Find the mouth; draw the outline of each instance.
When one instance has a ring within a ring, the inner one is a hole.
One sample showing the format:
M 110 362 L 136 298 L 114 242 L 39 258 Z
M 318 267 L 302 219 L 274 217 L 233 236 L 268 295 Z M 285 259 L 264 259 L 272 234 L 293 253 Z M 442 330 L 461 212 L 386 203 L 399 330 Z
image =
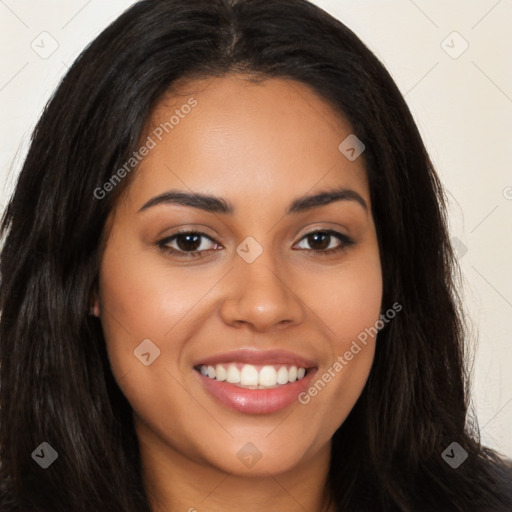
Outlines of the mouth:
M 307 388 L 311 379 L 317 368 L 313 362 L 287 352 L 277 351 L 269 351 L 265 352 L 249 350 L 240 350 L 227 354 L 215 356 L 197 363 L 193 367 L 203 387 L 212 398 L 226 406 L 237 411 L 249 414 L 267 414 L 278 411 L 290 406 L 297 401 L 298 395 Z
M 302 367 L 282 365 L 259 365 L 245 364 L 237 362 L 218 364 L 214 366 L 208 365 L 201 365 L 194 369 L 206 377 L 221 382 L 225 382 L 241 388 L 250 389 L 274 389 L 298 381 L 302 380 L 311 369 Z

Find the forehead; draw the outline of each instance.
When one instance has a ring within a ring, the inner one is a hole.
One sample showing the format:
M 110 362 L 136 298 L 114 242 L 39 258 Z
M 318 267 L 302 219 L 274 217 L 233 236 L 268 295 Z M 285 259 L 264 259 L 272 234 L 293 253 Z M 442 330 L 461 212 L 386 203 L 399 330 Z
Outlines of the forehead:
M 199 192 L 226 196 L 228 192 L 234 197 L 232 203 L 238 202 L 235 196 L 270 198 L 300 196 L 313 189 L 340 186 L 355 188 L 369 202 L 366 174 L 363 157 L 351 162 L 339 151 L 339 144 L 353 132 L 348 121 L 307 85 L 287 79 L 269 78 L 255 83 L 240 75 L 228 75 L 223 77 L 184 82 L 173 87 L 154 109 L 140 142 L 145 143 L 149 136 L 154 142 L 154 146 L 138 167 L 134 180 L 137 184 L 130 193 L 140 197 L 137 202 L 171 188 L 187 189 Z

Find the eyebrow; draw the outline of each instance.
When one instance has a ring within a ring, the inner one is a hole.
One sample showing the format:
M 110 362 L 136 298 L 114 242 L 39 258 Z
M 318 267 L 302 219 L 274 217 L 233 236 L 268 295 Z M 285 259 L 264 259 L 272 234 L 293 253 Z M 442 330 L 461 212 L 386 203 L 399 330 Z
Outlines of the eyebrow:
M 157 205 L 168 204 L 177 204 L 191 207 L 203 210 L 212 213 L 216 213 L 232 215 L 235 211 L 234 206 L 228 201 L 220 197 L 195 193 L 190 193 L 178 190 L 171 190 L 154 197 L 148 201 L 140 208 L 139 213 Z M 362 206 L 365 211 L 368 211 L 368 206 L 366 202 L 359 193 L 353 190 L 340 187 L 332 190 L 322 192 L 312 195 L 306 195 L 293 200 L 285 214 L 295 214 L 303 212 L 338 201 L 352 201 Z

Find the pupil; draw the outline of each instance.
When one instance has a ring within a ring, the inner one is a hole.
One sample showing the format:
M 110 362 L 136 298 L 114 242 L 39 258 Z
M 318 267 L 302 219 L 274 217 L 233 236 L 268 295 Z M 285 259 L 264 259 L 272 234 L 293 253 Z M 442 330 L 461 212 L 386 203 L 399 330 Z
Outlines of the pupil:
M 200 236 L 197 234 L 188 234 L 184 235 L 177 236 L 177 244 L 180 250 L 189 251 L 195 251 L 200 245 Z
M 326 249 L 329 245 L 329 239 L 330 235 L 326 233 L 317 233 L 310 235 L 308 238 L 308 242 L 313 249 L 317 250 L 321 250 Z M 318 243 L 321 238 L 320 246 L 318 246 Z M 316 242 L 317 246 L 315 248 L 315 244 Z

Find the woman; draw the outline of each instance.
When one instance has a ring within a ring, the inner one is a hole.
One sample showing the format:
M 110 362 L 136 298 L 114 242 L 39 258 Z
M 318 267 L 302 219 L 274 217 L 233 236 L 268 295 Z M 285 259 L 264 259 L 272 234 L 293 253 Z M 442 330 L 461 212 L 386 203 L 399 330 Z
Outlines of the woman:
M 1 334 L 0 443 L 2 511 L 69 511 L 272 510 L 350 511 L 485 510 L 512 510 L 511 469 L 495 452 L 480 445 L 467 415 L 468 383 L 464 367 L 464 329 L 451 271 L 455 264 L 447 233 L 443 192 L 406 104 L 386 70 L 349 29 L 305 0 L 142 0 L 122 15 L 84 51 L 62 82 L 38 124 L 14 194 L 3 219 L 4 246 L 1 257 Z

